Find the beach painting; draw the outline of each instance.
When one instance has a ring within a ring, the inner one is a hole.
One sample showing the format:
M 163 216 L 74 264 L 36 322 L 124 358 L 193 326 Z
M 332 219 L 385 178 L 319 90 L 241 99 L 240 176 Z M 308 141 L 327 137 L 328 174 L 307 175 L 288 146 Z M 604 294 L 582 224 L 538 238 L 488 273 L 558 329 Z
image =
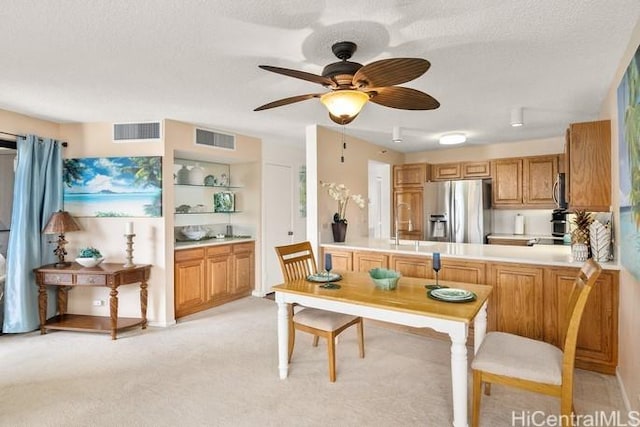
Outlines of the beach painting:
M 64 159 L 63 170 L 64 196 L 64 209 L 74 216 L 81 217 L 158 217 L 162 216 L 162 158 L 158 156 L 150 157 L 111 157 Z
M 636 279 L 640 281 L 640 46 L 636 51 L 622 79 L 617 91 L 619 148 L 620 214 L 620 262 Z

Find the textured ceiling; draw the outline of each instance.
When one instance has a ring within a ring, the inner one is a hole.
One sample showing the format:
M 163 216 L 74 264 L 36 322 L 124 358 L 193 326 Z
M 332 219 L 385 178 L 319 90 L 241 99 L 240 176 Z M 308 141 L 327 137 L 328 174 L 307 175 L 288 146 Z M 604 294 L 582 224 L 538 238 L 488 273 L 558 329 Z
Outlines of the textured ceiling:
M 406 152 L 436 149 L 438 136 L 453 131 L 465 132 L 471 145 L 561 136 L 568 123 L 595 119 L 640 15 L 640 0 L 423 0 L 310 1 L 172 0 L 3 0 L 0 9 L 0 48 L 3 64 L 0 68 L 0 108 L 61 122 L 107 122 L 176 119 L 211 128 L 303 145 L 305 126 L 313 123 L 337 128 L 317 99 L 259 112 L 251 111 L 257 106 L 281 98 L 324 90 L 319 85 L 260 70 L 258 64 L 280 66 L 320 74 L 324 65 L 337 60 L 330 51 L 335 41 L 350 40 L 359 45 L 352 60 L 365 64 L 377 59 L 397 57 L 422 57 L 432 62 L 428 73 L 404 85 L 427 92 L 442 103 L 435 111 L 407 111 L 390 109 L 369 103 L 357 119 L 346 127 L 346 132 Z M 525 127 L 513 128 L 509 125 L 510 109 L 523 106 Z M 403 143 L 391 143 L 392 126 L 401 126 Z

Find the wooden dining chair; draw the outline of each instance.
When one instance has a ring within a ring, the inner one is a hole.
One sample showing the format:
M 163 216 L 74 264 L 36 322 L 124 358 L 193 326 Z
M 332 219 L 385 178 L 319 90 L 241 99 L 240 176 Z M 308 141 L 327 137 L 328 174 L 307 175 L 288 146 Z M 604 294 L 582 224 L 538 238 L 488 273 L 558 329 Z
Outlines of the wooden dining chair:
M 312 308 L 303 308 L 295 311 L 293 305 L 289 305 L 289 337 L 288 358 L 290 363 L 292 357 L 295 340 L 295 330 L 311 333 L 314 337 L 313 346 L 317 347 L 320 336 L 327 339 L 329 366 L 329 377 L 331 382 L 335 382 L 336 378 L 335 347 L 336 338 L 339 334 L 350 326 L 357 325 L 359 349 L 359 356 L 364 359 L 364 347 L 363 322 L 361 317 L 323 310 Z M 290 245 L 275 247 L 280 263 L 285 282 L 299 280 L 317 272 L 315 260 L 310 242 L 307 241 Z
M 574 410 L 573 401 L 574 369 L 577 335 L 587 299 L 601 272 L 601 267 L 590 258 L 582 267 L 574 282 L 567 305 L 567 318 L 560 337 L 561 349 L 548 343 L 504 332 L 491 332 L 486 335 L 471 364 L 473 375 L 473 392 L 472 427 L 479 427 L 481 388 L 485 384 L 485 394 L 490 396 L 490 384 L 495 383 L 511 386 L 560 398 L 560 410 L 562 426 L 571 425 Z

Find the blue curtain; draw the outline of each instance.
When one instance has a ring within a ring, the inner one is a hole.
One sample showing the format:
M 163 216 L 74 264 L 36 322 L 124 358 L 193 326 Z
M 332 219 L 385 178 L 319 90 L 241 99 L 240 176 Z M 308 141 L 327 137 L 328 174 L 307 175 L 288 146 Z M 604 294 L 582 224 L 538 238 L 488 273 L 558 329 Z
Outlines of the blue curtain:
M 5 291 L 3 333 L 17 333 L 31 331 L 39 327 L 38 306 L 38 294 L 32 269 L 55 261 L 54 244 L 48 242 L 50 236 L 41 234 L 51 214 L 62 207 L 62 148 L 60 142 L 49 139 L 41 139 L 33 135 L 29 135 L 24 139 L 17 139 L 18 162 L 15 177 L 12 217 L 7 256 L 7 270 Z M 48 318 L 55 313 L 55 297 L 52 290 L 48 292 Z

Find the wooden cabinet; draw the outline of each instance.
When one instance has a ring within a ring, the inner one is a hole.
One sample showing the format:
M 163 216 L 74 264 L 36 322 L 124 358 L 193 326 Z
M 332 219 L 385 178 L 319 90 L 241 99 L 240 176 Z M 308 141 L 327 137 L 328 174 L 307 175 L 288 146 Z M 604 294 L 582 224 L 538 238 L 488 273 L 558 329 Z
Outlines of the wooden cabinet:
M 543 285 L 544 269 L 540 267 L 528 267 L 507 263 L 503 264 L 489 264 L 489 283 L 494 287 L 489 305 L 489 329 L 511 333 L 539 340 L 543 339 L 544 299 L 543 294 L 544 289 Z
M 344 250 L 338 250 L 334 249 L 322 248 L 320 260 L 324 260 L 324 254 L 330 253 L 332 257 L 332 269 L 338 272 L 341 271 L 353 271 L 353 255 L 352 251 Z M 318 268 L 324 268 L 324 265 L 320 266 L 319 264 Z
M 488 161 L 467 162 L 463 162 L 461 166 L 462 172 L 462 178 L 468 179 L 491 178 L 491 162 L 487 160 Z
M 211 246 L 199 248 L 179 250 L 175 250 L 174 283 L 175 317 L 179 318 L 250 294 L 254 286 L 255 267 L 254 242 Z
M 204 255 L 206 251 L 202 248 L 177 251 L 175 252 L 174 285 L 174 296 L 176 313 L 176 317 L 199 311 L 199 307 L 206 303 L 207 299 L 205 281 L 205 260 Z
M 617 362 L 617 353 L 618 345 L 617 334 L 611 332 L 618 330 L 618 320 L 617 311 L 619 294 L 618 287 L 618 271 L 603 271 L 597 281 L 588 299 L 582 319 L 578 335 L 576 353 L 576 367 L 593 370 L 614 375 Z M 567 314 L 565 310 L 575 278 L 579 272 L 579 268 L 554 268 L 547 271 L 545 279 L 545 322 L 544 326 L 545 334 L 544 340 L 560 347 L 561 332 L 566 326 Z
M 486 284 L 486 279 L 485 264 L 481 262 L 462 261 L 444 258 L 440 261 L 442 267 L 439 273 L 439 279 L 443 280 L 456 281 L 477 284 Z
M 499 159 L 492 162 L 493 176 L 493 183 L 492 194 L 494 207 L 499 208 L 555 208 L 555 203 L 553 197 L 553 189 L 558 173 L 559 154 L 548 156 L 536 156 L 532 157 Z
M 422 188 L 428 176 L 427 172 L 428 166 L 426 163 L 412 163 L 414 164 L 393 165 L 393 182 L 394 188 L 403 187 L 418 187 Z
M 565 172 L 567 176 L 565 190 L 570 210 L 583 209 L 589 211 L 609 211 L 611 206 L 611 125 L 610 120 L 571 124 L 566 134 L 565 157 Z
M 533 206 L 548 208 L 555 208 L 556 206 L 553 196 L 554 185 L 558 175 L 558 164 L 559 156 L 554 155 L 550 156 L 541 156 L 525 158 L 523 164 L 523 204 Z
M 255 265 L 254 242 L 233 245 L 233 270 L 232 293 L 236 295 L 243 295 L 248 294 L 255 288 Z
M 523 201 L 522 194 L 522 177 L 523 159 L 512 158 L 514 159 L 503 159 L 492 161 L 493 177 L 492 195 L 494 207 L 506 207 L 521 206 Z
M 371 269 L 376 268 L 389 268 L 388 255 L 378 252 L 366 252 L 358 251 L 353 254 L 353 270 L 360 272 L 367 272 Z
M 434 181 L 447 180 L 456 180 L 462 178 L 461 167 L 461 163 L 448 163 L 446 164 L 435 164 L 431 165 L 432 174 L 430 178 Z
M 431 180 L 435 181 L 465 179 L 472 179 L 491 178 L 491 172 L 490 161 L 486 161 L 464 162 L 455 163 L 437 164 L 431 165 L 432 174 L 431 175 Z
M 421 187 L 420 189 L 402 189 L 394 191 L 394 220 L 397 217 L 399 237 L 402 239 L 417 240 L 423 240 L 424 236 L 423 203 L 423 191 Z
M 400 272 L 402 276 L 424 278 L 431 278 L 433 274 L 431 258 L 421 257 L 415 257 L 404 255 L 399 255 L 391 254 L 389 262 L 389 268 L 394 270 Z

